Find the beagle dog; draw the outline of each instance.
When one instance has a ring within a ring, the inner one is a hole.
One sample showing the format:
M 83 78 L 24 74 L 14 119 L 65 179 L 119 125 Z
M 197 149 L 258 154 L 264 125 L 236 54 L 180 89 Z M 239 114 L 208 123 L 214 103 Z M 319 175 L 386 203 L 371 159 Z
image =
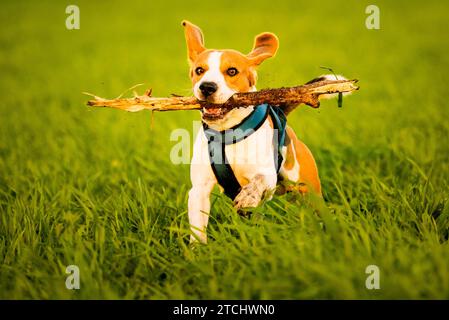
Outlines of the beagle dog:
M 321 187 L 316 164 L 313 155 L 306 145 L 297 138 L 293 129 L 287 126 L 284 129 L 285 136 L 281 146 L 276 145 L 274 137 L 280 134 L 276 116 L 272 113 L 263 114 L 266 110 L 260 111 L 259 106 L 239 107 L 230 110 L 206 106 L 201 109 L 203 127 L 199 130 L 194 143 L 190 172 L 192 187 L 189 192 L 188 213 L 191 232 L 191 242 L 199 241 L 203 243 L 207 242 L 206 230 L 210 211 L 210 193 L 217 183 L 222 187 L 216 168 L 211 163 L 211 151 L 207 131 L 211 130 L 219 134 L 232 131 L 250 118 L 260 117 L 256 128 L 237 142 L 221 145 L 227 167 L 238 187 L 234 199 L 234 205 L 237 210 L 255 207 L 265 198 L 271 198 L 279 180 L 291 181 L 290 187 L 302 193 L 311 192 L 321 195 Z M 277 36 L 267 32 L 256 35 L 252 52 L 245 54 L 230 49 L 220 50 L 206 49 L 202 32 L 199 27 L 187 21 L 183 21 L 193 91 L 195 97 L 212 105 L 224 104 L 234 93 L 256 91 L 257 68 L 265 59 L 275 56 L 279 43 Z M 281 163 L 276 164 L 277 146 L 281 152 Z

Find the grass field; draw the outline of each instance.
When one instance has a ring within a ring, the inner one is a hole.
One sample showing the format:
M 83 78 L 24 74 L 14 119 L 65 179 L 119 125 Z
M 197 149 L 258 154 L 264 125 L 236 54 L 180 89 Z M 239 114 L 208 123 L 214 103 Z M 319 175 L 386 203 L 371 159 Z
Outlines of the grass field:
M 442 1 L 260 1 L 180 1 L 175 3 L 159 1 L 2 1 L 0 15 L 0 211 L 0 298 L 7 299 L 196 299 L 318 299 L 414 299 L 449 299 L 449 111 L 447 102 L 449 61 L 447 36 L 449 3 Z M 157 96 L 191 93 L 181 19 L 189 19 L 203 28 L 207 47 L 232 48 L 248 53 L 257 32 L 273 31 L 281 38 L 277 58 L 269 60 L 260 67 L 258 88 L 301 84 L 324 72 L 318 66 L 328 66 L 347 77 L 360 79 L 361 90 L 346 100 L 340 110 L 334 101 L 324 102 L 319 110 L 302 107 L 289 117 L 289 123 L 314 154 L 319 166 L 325 201 L 318 216 L 299 195 L 279 196 L 259 207 L 250 220 L 237 215 L 230 201 L 216 190 L 212 196 L 213 205 L 209 227 L 209 244 L 192 249 L 188 245 L 187 193 L 190 187 L 188 166 L 171 164 L 169 154 L 176 142 L 170 140 L 170 132 L 177 127 L 192 130 L 192 121 L 200 119 L 197 111 L 156 114 L 151 128 L 151 113 L 141 112 L 134 114 L 113 110 L 86 108 L 83 90 L 113 98 L 136 83 L 145 83 Z M 371 3 L 380 7 L 381 30 L 368 30 L 365 26 L 365 7 Z M 65 7 L 77 3 L 81 14 L 81 30 L 65 29 Z M 65 267 L 74 264 L 80 267 L 81 290 L 67 290 Z M 374 263 L 380 270 L 380 290 L 367 290 L 365 268 Z

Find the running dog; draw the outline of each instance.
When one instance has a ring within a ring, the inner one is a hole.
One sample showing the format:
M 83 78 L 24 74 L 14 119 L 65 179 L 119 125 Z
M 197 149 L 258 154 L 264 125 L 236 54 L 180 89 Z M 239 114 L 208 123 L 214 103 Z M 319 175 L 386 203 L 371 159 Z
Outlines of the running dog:
M 279 44 L 278 36 L 267 32 L 256 35 L 252 51 L 246 54 L 230 49 L 219 50 L 206 48 L 202 32 L 199 27 L 187 21 L 183 21 L 193 92 L 195 97 L 210 104 L 201 109 L 203 126 L 199 131 L 195 140 L 190 172 L 192 187 L 189 192 L 188 207 L 189 222 L 192 231 L 191 242 L 207 242 L 206 228 L 208 223 L 210 207 L 210 193 L 217 183 L 233 201 L 237 210 L 255 207 L 265 198 L 271 198 L 279 180 L 290 181 L 300 193 L 313 192 L 321 196 L 321 186 L 317 168 L 313 155 L 306 145 L 298 139 L 293 129 L 287 126 L 285 116 L 279 108 L 273 108 L 267 105 L 234 108 L 230 110 L 216 106 L 225 103 L 234 93 L 256 91 L 257 68 L 262 62 L 276 54 Z

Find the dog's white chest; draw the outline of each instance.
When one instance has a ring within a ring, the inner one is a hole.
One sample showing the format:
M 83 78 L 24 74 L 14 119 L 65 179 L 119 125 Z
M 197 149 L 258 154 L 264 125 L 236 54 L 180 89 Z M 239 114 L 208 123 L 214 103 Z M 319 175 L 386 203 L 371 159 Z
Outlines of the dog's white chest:
M 244 139 L 234 144 L 229 144 L 225 146 L 225 153 L 226 159 L 230 165 L 233 172 L 240 184 L 244 185 L 256 175 L 259 174 L 276 177 L 277 175 L 275 163 L 275 155 L 277 155 L 273 141 L 273 137 L 274 131 L 267 118 L 264 122 L 261 127 Z M 209 155 L 208 142 L 202 127 L 198 133 L 194 146 L 191 171 L 193 180 L 196 180 L 195 176 L 205 176 L 199 172 L 208 172 L 213 175 Z
M 258 174 L 271 175 L 276 175 L 276 170 L 274 157 L 278 152 L 274 149 L 273 136 L 274 132 L 267 119 L 264 124 L 253 133 L 246 138 L 234 144 L 226 145 L 225 149 L 226 157 L 237 179 L 242 186 L 253 177 Z

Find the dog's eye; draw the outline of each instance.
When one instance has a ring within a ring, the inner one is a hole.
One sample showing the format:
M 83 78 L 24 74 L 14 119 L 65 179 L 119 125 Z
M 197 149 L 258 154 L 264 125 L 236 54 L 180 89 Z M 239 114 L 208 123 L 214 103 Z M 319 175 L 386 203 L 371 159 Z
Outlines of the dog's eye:
M 197 67 L 195 70 L 195 72 L 198 76 L 199 75 L 203 74 L 205 70 L 201 67 Z
M 238 70 L 235 68 L 232 67 L 227 69 L 227 74 L 232 77 L 238 74 Z

